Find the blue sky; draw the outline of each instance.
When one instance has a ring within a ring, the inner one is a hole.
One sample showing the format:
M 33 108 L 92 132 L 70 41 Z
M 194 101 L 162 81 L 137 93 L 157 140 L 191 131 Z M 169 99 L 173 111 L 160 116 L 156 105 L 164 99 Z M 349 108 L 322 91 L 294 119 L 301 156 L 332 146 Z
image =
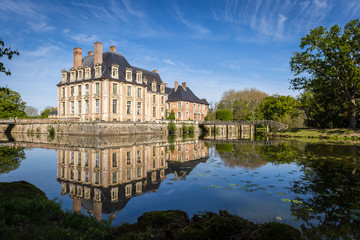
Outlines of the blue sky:
M 200 97 L 205 97 L 210 102 L 218 101 L 224 91 L 231 89 L 239 90 L 254 87 L 269 94 L 278 94 L 295 96 L 299 93 L 289 90 L 289 81 L 292 77 L 289 67 L 289 62 L 292 52 L 299 50 L 300 39 L 312 29 L 320 25 L 327 27 L 337 24 L 343 26 L 349 21 L 360 16 L 360 1 L 345 0 L 341 1 L 329 0 L 213 0 L 153 1 L 149 0 L 95 1 L 44 1 L 0 0 L 0 36 L 6 45 L 18 50 L 21 54 L 8 61 L 1 59 L 12 72 L 11 77 L 0 73 L 0 86 L 7 86 L 16 91 L 20 92 L 24 101 L 40 110 L 48 105 L 57 106 L 57 91 L 56 84 L 60 81 L 62 68 L 69 69 L 73 63 L 73 47 L 82 47 L 84 55 L 93 48 L 93 43 L 97 41 L 103 42 L 105 51 L 112 45 L 117 46 L 117 51 L 123 54 L 130 64 L 150 70 L 157 69 L 163 81 L 173 87 L 174 81 L 185 82 Z

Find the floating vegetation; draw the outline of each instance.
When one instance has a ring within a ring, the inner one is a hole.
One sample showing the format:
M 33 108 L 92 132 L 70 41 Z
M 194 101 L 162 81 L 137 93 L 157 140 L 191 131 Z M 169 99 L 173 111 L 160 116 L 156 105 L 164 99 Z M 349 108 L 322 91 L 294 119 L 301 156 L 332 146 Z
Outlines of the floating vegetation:
M 298 204 L 302 204 L 304 202 L 297 200 L 292 200 L 293 203 Z
M 231 187 L 224 187 L 224 189 L 234 189 Z
M 277 192 L 278 195 L 285 195 L 285 193 L 281 192 Z
M 204 186 L 201 188 L 206 189 L 210 189 L 210 187 Z
M 224 188 L 222 186 L 214 185 L 210 185 L 210 187 L 215 188 Z
M 291 202 L 291 200 L 289 199 L 281 199 L 281 201 L 286 202 Z
M 269 188 L 275 188 L 275 186 L 273 185 L 268 185 Z
M 240 186 L 242 185 L 238 184 L 237 184 L 232 183 L 228 185 L 232 186 Z
M 198 176 L 203 177 L 204 175 L 203 174 L 199 174 Z

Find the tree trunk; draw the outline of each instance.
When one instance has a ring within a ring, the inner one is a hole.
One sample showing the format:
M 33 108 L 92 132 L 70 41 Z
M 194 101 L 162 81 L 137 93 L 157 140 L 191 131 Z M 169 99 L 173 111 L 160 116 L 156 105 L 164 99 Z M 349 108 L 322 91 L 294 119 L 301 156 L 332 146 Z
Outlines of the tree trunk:
M 351 115 L 349 128 L 355 129 L 356 127 L 355 123 L 356 109 L 356 102 L 355 97 L 353 97 L 351 98 L 350 107 L 350 111 Z

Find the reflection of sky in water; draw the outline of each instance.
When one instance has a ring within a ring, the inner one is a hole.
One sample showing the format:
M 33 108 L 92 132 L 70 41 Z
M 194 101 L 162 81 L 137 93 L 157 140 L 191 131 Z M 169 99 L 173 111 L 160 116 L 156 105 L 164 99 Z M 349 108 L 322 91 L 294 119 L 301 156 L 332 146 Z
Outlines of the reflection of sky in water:
M 296 195 L 288 190 L 289 182 L 299 178 L 300 172 L 296 164 L 290 164 L 274 165 L 270 163 L 255 169 L 246 169 L 242 167 L 225 168 L 220 157 L 216 155 L 212 147 L 209 152 L 210 158 L 204 163 L 199 163 L 186 178 L 186 180 L 182 180 L 180 175 L 178 181 L 174 181 L 174 174 L 169 174 L 161 184 L 157 192 L 148 192 L 130 199 L 125 208 L 116 214 L 115 225 L 125 222 L 135 222 L 138 216 L 152 210 L 161 210 L 178 209 L 186 211 L 191 215 L 203 211 L 212 211 L 216 212 L 221 208 L 255 222 L 276 221 L 276 217 L 280 217 L 282 222 L 298 227 L 299 225 L 291 215 L 290 209 L 291 203 L 284 202 L 280 199 L 294 199 Z M 60 185 L 57 181 L 57 152 L 53 150 L 35 149 L 26 149 L 26 159 L 22 161 L 21 166 L 17 169 L 7 174 L 0 175 L 0 181 L 12 181 L 25 180 L 35 185 L 46 193 L 47 197 L 51 199 L 58 197 L 62 202 L 62 208 L 72 210 L 72 201 L 68 194 L 62 197 Z M 82 213 L 86 214 L 86 210 L 83 209 Z M 102 218 L 107 219 L 105 213 Z

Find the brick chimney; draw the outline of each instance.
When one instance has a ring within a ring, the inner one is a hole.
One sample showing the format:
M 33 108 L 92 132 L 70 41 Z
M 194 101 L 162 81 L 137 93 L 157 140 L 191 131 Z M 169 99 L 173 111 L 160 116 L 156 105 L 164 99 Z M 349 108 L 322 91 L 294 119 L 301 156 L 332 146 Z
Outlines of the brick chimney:
M 94 45 L 94 65 L 101 64 L 102 64 L 103 60 L 102 54 L 103 52 L 103 44 L 100 42 L 95 42 Z
M 116 52 L 116 46 L 110 46 L 110 51 Z
M 186 92 L 186 82 L 183 82 L 182 85 L 183 88 Z
M 72 67 L 76 68 L 82 65 L 82 49 L 78 47 L 74 48 L 74 66 Z
M 158 73 L 158 70 L 152 70 L 152 72 L 157 73 Z
M 175 80 L 174 91 L 177 91 L 178 86 L 178 82 L 176 81 Z
M 93 51 L 88 51 L 88 56 L 89 56 L 93 55 Z

